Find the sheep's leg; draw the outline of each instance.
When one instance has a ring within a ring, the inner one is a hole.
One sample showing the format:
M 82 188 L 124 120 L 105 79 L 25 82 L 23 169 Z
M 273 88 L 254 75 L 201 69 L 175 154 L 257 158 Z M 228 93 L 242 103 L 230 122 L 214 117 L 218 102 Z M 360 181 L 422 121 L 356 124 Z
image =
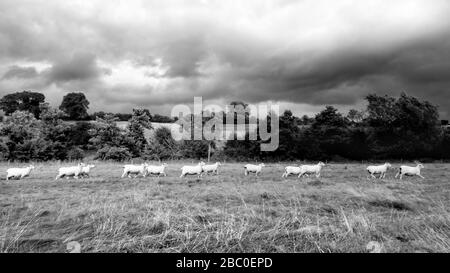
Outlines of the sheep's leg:
M 420 174 L 416 174 L 423 179 L 426 179 Z
M 383 177 L 383 173 L 381 173 L 379 179 L 382 179 Z
M 371 177 L 371 178 L 376 179 L 376 178 L 373 173 L 370 173 Z

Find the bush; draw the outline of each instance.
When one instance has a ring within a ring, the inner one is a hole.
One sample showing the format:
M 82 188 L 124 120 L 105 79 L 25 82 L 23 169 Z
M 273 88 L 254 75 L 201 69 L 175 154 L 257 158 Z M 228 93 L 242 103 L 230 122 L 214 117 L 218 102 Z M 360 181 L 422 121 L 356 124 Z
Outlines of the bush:
M 181 157 L 178 144 L 172 137 L 171 132 L 167 127 L 162 127 L 155 130 L 154 136 L 151 138 L 142 155 L 144 159 L 149 160 L 158 160 L 177 159 Z
M 186 140 L 181 143 L 180 148 L 180 152 L 182 157 L 186 158 L 195 159 L 203 159 L 208 157 L 208 141 L 202 140 Z
M 121 162 L 124 161 L 129 160 L 132 158 L 132 154 L 130 152 L 127 148 L 119 147 L 115 147 L 105 146 L 97 151 L 97 154 L 95 159 L 108 160 L 112 160 Z
M 67 154 L 67 158 L 70 160 L 77 160 L 84 159 L 85 155 L 84 151 L 82 149 L 78 147 L 75 147 L 70 150 L 69 150 Z

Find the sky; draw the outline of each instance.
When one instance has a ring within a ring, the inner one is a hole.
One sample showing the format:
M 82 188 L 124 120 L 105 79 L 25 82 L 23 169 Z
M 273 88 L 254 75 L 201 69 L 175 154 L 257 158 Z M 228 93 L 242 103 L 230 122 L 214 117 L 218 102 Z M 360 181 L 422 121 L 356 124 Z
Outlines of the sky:
M 450 118 L 450 0 L 328 0 L 232 0 L 146 1 L 82 0 L 0 0 L 0 95 L 26 90 L 42 92 L 53 106 L 58 106 L 67 92 L 84 92 L 90 103 L 90 111 L 129 112 L 136 107 L 149 108 L 151 112 L 168 115 L 175 104 L 192 104 L 195 96 L 201 96 L 205 104 L 225 105 L 236 100 L 251 103 L 271 102 L 280 104 L 281 110 L 290 109 L 297 115 L 313 115 L 328 105 L 335 106 L 344 113 L 353 108 L 362 110 L 365 106 L 364 97 L 371 93 L 396 96 L 403 92 L 437 104 L 442 118 Z

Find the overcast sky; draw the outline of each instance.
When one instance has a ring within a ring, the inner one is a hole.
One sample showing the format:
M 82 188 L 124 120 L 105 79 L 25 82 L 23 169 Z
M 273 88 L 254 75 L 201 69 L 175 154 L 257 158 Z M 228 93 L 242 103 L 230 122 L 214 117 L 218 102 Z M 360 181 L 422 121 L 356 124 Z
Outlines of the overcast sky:
M 169 114 L 173 104 L 193 103 L 193 96 L 202 96 L 206 103 L 224 104 L 234 100 L 242 100 L 249 103 L 270 101 L 279 102 L 282 109 L 290 108 L 297 115 L 312 115 L 327 105 L 335 105 L 344 112 L 351 108 L 364 108 L 363 97 L 369 93 L 396 95 L 403 91 L 439 105 L 442 116 L 448 119 L 450 111 L 450 0 L 364 0 L 291 0 L 269 1 L 262 0 L 172 1 L 122 1 L 0 0 L 0 95 L 25 90 L 44 92 L 48 101 L 57 107 L 66 92 L 83 91 L 91 103 L 90 112 L 101 110 L 127 113 L 134 107 L 149 107 L 152 113 Z

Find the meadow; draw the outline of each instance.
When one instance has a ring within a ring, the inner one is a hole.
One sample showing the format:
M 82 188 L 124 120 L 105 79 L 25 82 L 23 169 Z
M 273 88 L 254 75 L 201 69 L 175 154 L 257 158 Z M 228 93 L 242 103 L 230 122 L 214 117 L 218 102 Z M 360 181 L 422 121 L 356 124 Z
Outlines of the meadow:
M 364 164 L 329 164 L 323 169 L 321 178 L 310 177 L 299 179 L 294 176 L 287 179 L 281 178 L 284 167 L 293 163 L 266 164 L 260 177 L 243 176 L 243 163 L 223 163 L 218 176 L 208 175 L 199 180 L 195 177 L 179 178 L 181 166 L 193 163 L 186 161 L 169 162 L 167 171 L 168 177 L 152 177 L 132 179 L 121 179 L 122 168 L 120 163 L 97 162 L 89 178 L 81 180 L 54 180 L 59 167 L 68 164 L 52 163 L 36 163 L 31 176 L 23 180 L 6 181 L 3 175 L 10 164 L 0 163 L 0 252 L 66 252 L 66 244 L 72 240 L 81 243 L 81 252 L 310 252 L 369 252 L 367 244 L 373 241 L 381 245 L 381 252 L 450 252 L 450 164 L 426 164 L 423 170 L 424 180 L 417 177 L 408 177 L 401 181 L 393 179 L 396 171 L 392 168 L 384 180 L 369 180 Z

